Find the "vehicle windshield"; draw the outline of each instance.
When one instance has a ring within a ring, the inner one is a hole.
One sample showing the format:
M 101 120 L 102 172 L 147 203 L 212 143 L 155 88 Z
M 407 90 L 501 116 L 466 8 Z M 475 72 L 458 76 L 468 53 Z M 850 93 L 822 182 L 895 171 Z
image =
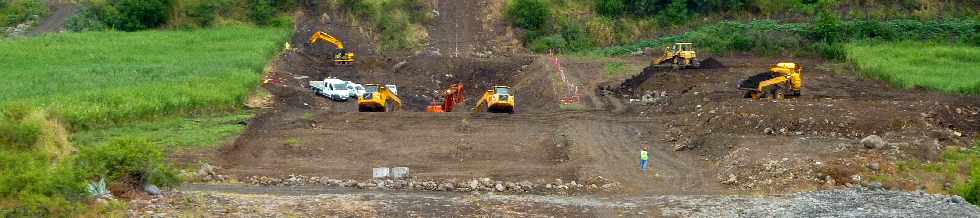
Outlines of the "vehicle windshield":
M 496 94 L 505 95 L 509 94 L 509 89 L 505 87 L 497 87 L 496 86 L 495 91 Z
M 367 92 L 371 93 L 378 92 L 379 88 L 378 86 L 367 86 L 365 87 L 366 91 Z
M 347 84 L 341 83 L 337 83 L 339 84 L 333 84 L 334 89 L 337 90 L 347 90 L 348 88 L 347 89 Z

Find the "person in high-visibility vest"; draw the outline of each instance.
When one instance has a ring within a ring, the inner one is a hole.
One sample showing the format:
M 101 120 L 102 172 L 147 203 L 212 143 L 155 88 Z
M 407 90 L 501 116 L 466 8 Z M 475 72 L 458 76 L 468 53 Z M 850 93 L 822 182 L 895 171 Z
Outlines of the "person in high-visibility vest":
M 640 152 L 640 166 L 642 171 L 646 172 L 648 168 L 648 159 L 649 159 L 647 150 L 647 146 L 644 146 Z

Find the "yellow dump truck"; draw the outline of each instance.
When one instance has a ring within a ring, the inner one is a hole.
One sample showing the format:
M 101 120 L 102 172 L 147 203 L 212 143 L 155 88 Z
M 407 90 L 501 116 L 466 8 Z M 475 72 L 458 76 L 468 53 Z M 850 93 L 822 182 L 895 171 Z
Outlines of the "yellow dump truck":
M 401 106 L 401 101 L 394 90 L 391 90 L 392 85 L 370 84 L 364 85 L 365 93 L 358 97 L 358 112 L 392 112 L 400 110 Z
M 766 98 L 777 99 L 782 99 L 788 96 L 800 96 L 803 87 L 802 66 L 795 63 L 779 63 L 769 68 L 768 72 L 759 74 L 751 77 L 739 83 L 739 89 L 746 91 L 745 97 L 750 97 L 754 99 Z
M 515 109 L 515 98 L 511 92 L 511 88 L 507 86 L 495 86 L 491 89 L 486 91 L 482 97 L 478 101 L 473 109 L 476 112 L 505 113 L 514 113 Z

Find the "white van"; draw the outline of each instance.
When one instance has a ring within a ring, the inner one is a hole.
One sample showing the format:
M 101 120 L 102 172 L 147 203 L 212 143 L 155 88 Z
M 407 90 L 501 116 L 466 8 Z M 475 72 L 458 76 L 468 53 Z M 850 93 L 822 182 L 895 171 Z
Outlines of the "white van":
M 349 82 L 334 78 L 328 78 L 321 81 L 310 81 L 310 86 L 314 93 L 335 101 L 346 101 L 352 98 L 352 93 L 356 93 L 356 91 L 352 89 L 351 83 Z

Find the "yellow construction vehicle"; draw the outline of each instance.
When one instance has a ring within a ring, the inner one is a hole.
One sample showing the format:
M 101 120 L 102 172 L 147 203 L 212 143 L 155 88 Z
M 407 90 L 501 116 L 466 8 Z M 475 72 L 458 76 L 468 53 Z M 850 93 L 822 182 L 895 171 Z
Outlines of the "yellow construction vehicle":
M 515 99 L 510 90 L 510 87 L 506 86 L 495 86 L 491 89 L 486 91 L 482 97 L 478 101 L 473 109 L 476 112 L 486 111 L 492 113 L 514 113 L 515 103 Z
M 697 58 L 697 54 L 692 43 L 676 43 L 669 47 L 665 47 L 663 56 L 653 60 L 652 65 L 661 66 L 668 66 L 676 68 L 701 68 L 701 61 Z
M 750 97 L 754 99 L 766 98 L 775 99 L 783 99 L 787 96 L 800 96 L 803 85 L 802 74 L 802 66 L 795 63 L 779 63 L 769 68 L 769 72 L 758 74 L 740 82 L 739 89 L 746 90 L 745 97 Z
M 390 89 L 389 86 L 378 84 L 364 84 L 365 93 L 358 97 L 358 112 L 392 112 L 400 110 L 401 106 L 401 101 L 397 96 L 396 92 Z
M 338 51 L 334 56 L 333 61 L 338 65 L 349 65 L 354 62 L 355 56 L 353 52 L 347 51 L 345 47 L 343 42 L 337 38 L 329 34 L 322 32 L 316 32 L 310 37 L 308 45 L 312 46 L 321 41 L 326 41 L 334 45 Z

